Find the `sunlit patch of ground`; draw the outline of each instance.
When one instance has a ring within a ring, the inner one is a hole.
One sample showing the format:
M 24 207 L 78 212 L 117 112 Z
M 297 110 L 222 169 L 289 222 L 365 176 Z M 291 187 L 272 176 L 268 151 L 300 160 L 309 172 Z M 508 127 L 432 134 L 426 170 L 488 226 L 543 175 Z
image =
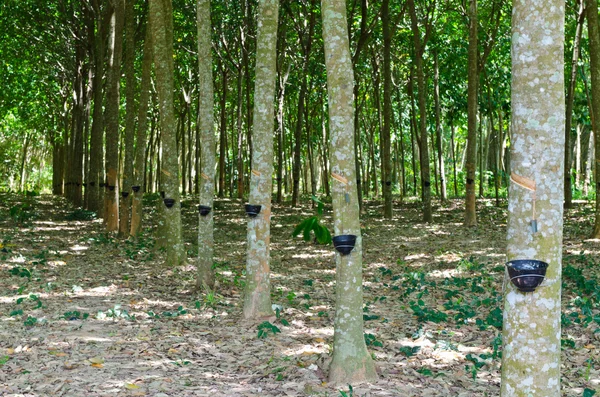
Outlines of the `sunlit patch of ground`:
M 78 214 L 61 199 L 48 196 L 29 198 L 34 208 L 31 219 L 15 223 L 5 212 L 23 197 L 9 196 L 0 208 L 0 395 L 76 395 L 259 396 L 339 396 L 341 388 L 327 385 L 327 373 L 333 341 L 335 297 L 335 249 L 290 237 L 294 226 L 317 211 L 307 205 L 296 209 L 273 206 L 271 299 L 279 314 L 256 322 L 241 320 L 241 300 L 245 279 L 246 219 L 241 201 L 225 199 L 215 201 L 215 264 L 218 286 L 214 294 L 195 293 L 194 251 L 197 244 L 196 198 L 184 200 L 184 234 L 191 256 L 186 266 L 164 269 L 164 253 L 156 249 L 150 226 L 155 218 L 155 203 L 149 202 L 145 209 L 145 232 L 139 241 L 122 241 L 102 231 L 102 220 L 67 220 Z M 365 337 L 380 373 L 380 381 L 369 385 L 354 385 L 355 395 L 384 396 L 482 396 L 499 394 L 499 330 L 494 326 L 500 319 L 505 242 L 506 204 L 497 209 L 490 200 L 479 201 L 479 228 L 462 227 L 463 202 L 451 200 L 441 205 L 435 204 L 434 224 L 422 224 L 419 203 L 395 204 L 393 221 L 380 217 L 381 204 L 367 202 L 361 222 L 364 248 L 364 305 Z M 563 337 L 575 345 L 563 349 L 563 387 L 568 396 L 598 384 L 596 322 L 565 326 Z M 591 205 L 577 202 L 565 229 L 565 264 L 581 267 L 589 279 L 595 274 L 600 249 L 596 240 L 589 240 Z M 584 322 L 571 280 L 563 290 L 565 312 Z M 268 320 L 279 332 L 268 327 L 266 337 L 258 339 L 258 326 Z M 327 203 L 322 223 L 331 228 L 331 205 Z

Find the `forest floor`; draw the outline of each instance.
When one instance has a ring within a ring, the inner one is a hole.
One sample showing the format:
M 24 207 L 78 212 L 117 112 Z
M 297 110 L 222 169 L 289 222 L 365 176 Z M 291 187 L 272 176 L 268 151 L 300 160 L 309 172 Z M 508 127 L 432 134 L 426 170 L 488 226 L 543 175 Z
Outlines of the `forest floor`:
M 291 237 L 291 231 L 301 220 L 315 212 L 309 205 L 299 209 L 274 206 L 272 224 L 272 302 L 280 309 L 258 339 L 260 322 L 241 321 L 241 293 L 244 285 L 246 222 L 241 201 L 219 199 L 215 204 L 215 263 L 218 282 L 217 293 L 209 295 L 194 292 L 194 259 L 196 248 L 198 215 L 191 199 L 183 202 L 184 233 L 189 256 L 188 265 L 169 269 L 163 265 L 164 252 L 153 248 L 152 220 L 158 200 L 156 196 L 145 197 L 145 231 L 138 241 L 120 240 L 103 232 L 102 220 L 91 219 L 90 213 L 70 207 L 63 199 L 50 196 L 27 197 L 0 193 L 0 396 L 352 396 L 349 385 L 328 385 L 327 376 L 333 338 L 333 320 L 335 269 L 333 248 Z M 353 385 L 353 396 L 499 396 L 502 308 L 506 222 L 506 204 L 496 208 L 491 201 L 478 201 L 479 228 L 462 227 L 463 206 L 458 200 L 435 206 L 434 224 L 422 224 L 418 203 L 396 203 L 393 220 L 382 220 L 378 203 L 367 203 L 362 221 L 364 242 L 364 299 L 365 339 L 379 371 L 379 380 L 374 384 Z M 599 325 L 600 321 L 599 240 L 588 240 L 594 211 L 590 203 L 581 202 L 566 213 L 563 270 L 562 388 L 564 396 L 591 395 L 600 388 Z M 326 208 L 325 225 L 331 225 L 331 208 Z

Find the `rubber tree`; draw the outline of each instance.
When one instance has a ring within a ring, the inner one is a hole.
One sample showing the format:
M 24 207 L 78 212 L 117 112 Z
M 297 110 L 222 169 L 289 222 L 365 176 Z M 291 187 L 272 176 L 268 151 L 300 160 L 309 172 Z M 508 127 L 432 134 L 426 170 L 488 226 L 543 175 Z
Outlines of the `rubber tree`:
M 104 87 L 103 88 L 105 46 L 104 39 L 106 29 L 104 23 L 104 17 L 107 7 L 102 0 L 94 0 L 92 2 L 95 18 L 96 32 L 94 36 L 94 56 L 93 61 L 94 75 L 92 83 L 93 89 L 93 118 L 91 130 L 89 153 L 90 161 L 87 182 L 88 195 L 87 208 L 92 211 L 98 212 L 102 216 L 100 203 L 103 201 L 102 191 L 99 187 L 103 181 L 102 177 L 103 173 L 102 160 L 104 156 L 103 140 L 104 136 L 103 115 L 103 110 Z
M 270 291 L 270 229 L 273 164 L 273 142 L 275 109 L 274 102 L 277 71 L 276 66 L 276 53 L 279 0 L 259 0 L 258 21 L 254 101 L 252 166 L 250 184 L 249 204 L 262 206 L 258 216 L 249 219 L 247 231 L 247 253 L 246 282 L 243 313 L 246 319 L 254 319 L 272 314 Z
M 142 199 L 144 190 L 144 172 L 146 157 L 146 146 L 148 122 L 148 112 L 151 84 L 152 58 L 152 46 L 151 37 L 152 31 L 148 21 L 146 28 L 143 51 L 142 66 L 142 73 L 140 87 L 140 94 L 138 110 L 138 123 L 135 135 L 135 151 L 133 172 L 132 193 L 131 223 L 130 228 L 130 234 L 135 237 L 140 235 L 142 223 L 142 212 L 143 208 Z
M 518 291 L 505 276 L 505 283 L 501 396 L 560 396 L 561 314 L 561 266 L 562 250 L 565 105 L 564 82 L 564 1 L 548 0 L 533 2 L 526 0 L 515 0 L 513 4 L 512 25 L 512 69 L 511 180 L 509 196 L 507 239 L 507 259 L 536 259 L 548 263 L 547 273 L 542 285 L 533 292 L 525 293 Z M 531 220 L 537 220 L 537 228 L 532 227 Z
M 477 131 L 477 119 L 478 103 L 477 99 L 478 87 L 478 29 L 477 0 L 469 0 L 469 33 L 468 56 L 468 85 L 467 100 L 468 126 L 466 156 L 465 209 L 465 218 L 464 222 L 465 226 L 477 226 L 475 177 L 476 175 Z
M 211 291 L 214 286 L 214 273 L 212 269 L 214 240 L 213 235 L 213 205 L 215 186 L 215 142 L 213 110 L 214 106 L 214 93 L 212 69 L 211 21 L 210 0 L 197 0 L 198 57 L 199 77 L 199 106 L 198 117 L 199 133 L 201 137 L 201 161 L 199 199 L 199 204 L 210 208 L 208 214 L 204 215 L 199 214 L 198 253 L 197 274 L 197 288 L 203 288 Z
M 135 126 L 136 116 L 135 111 L 136 107 L 135 103 L 136 83 L 134 61 L 135 63 L 135 17 L 134 0 L 126 0 L 125 11 L 125 39 L 124 62 L 124 71 L 126 83 L 125 88 L 126 110 L 125 120 L 124 159 L 122 178 L 122 183 L 120 187 L 121 198 L 119 204 L 119 237 L 126 237 L 130 236 L 131 203 L 132 198 L 131 191 L 133 177 Z
M 393 33 L 390 24 L 390 19 L 389 0 L 382 0 L 381 15 L 383 35 L 383 73 L 384 77 L 383 92 L 383 121 L 381 134 L 382 146 L 382 159 L 383 165 L 382 169 L 383 173 L 382 178 L 383 184 L 382 188 L 384 201 L 384 218 L 391 219 L 393 215 L 392 190 L 392 172 L 391 143 L 392 102 L 392 77 L 391 52 Z
M 421 175 L 423 210 L 423 222 L 433 222 L 431 198 L 431 190 L 427 122 L 426 118 L 427 110 L 424 67 L 423 65 L 425 48 L 431 27 L 431 21 L 427 20 L 424 24 L 425 35 L 422 38 L 418 22 L 417 13 L 414 0 L 408 0 L 407 4 L 410 16 L 413 35 L 414 50 L 415 56 L 414 58 L 416 73 L 418 93 L 418 107 L 419 121 L 416 133 L 419 145 L 419 154 Z
M 566 99 L 565 146 L 565 182 L 564 186 L 565 194 L 565 209 L 572 209 L 572 200 L 573 196 L 571 174 L 571 165 L 573 162 L 572 151 L 571 149 L 574 135 L 571 131 L 573 115 L 575 92 L 575 88 L 577 80 L 578 63 L 580 55 L 580 46 L 583 29 L 583 23 L 585 20 L 584 0 L 576 0 L 578 11 L 576 21 L 576 30 L 573 39 L 573 44 L 569 78 Z
M 185 253 L 181 230 L 181 214 L 179 184 L 179 176 L 178 153 L 176 145 L 176 129 L 174 105 L 173 25 L 172 0 L 150 0 L 149 5 L 149 15 L 152 32 L 153 53 L 156 79 L 156 86 L 159 108 L 162 149 L 162 154 L 160 171 L 161 185 L 164 196 L 164 227 L 162 231 L 165 243 L 166 253 L 166 266 L 177 266 L 183 264 L 185 260 Z M 169 207 L 167 199 L 174 200 Z
M 108 58 L 105 113 L 104 114 L 106 134 L 106 153 L 105 164 L 106 176 L 104 208 L 104 222 L 108 232 L 118 231 L 118 161 L 120 90 L 121 64 L 122 56 L 125 3 L 124 0 L 114 0 L 112 6 L 109 25 Z
M 600 139 L 597 137 L 599 133 L 598 128 L 600 117 L 600 36 L 598 22 L 598 5 L 597 0 L 585 0 L 588 31 L 590 59 L 591 81 L 591 94 L 593 121 L 592 126 L 594 130 L 594 139 L 595 165 L 594 178 L 596 182 L 596 197 L 600 197 Z M 600 200 L 596 200 L 596 208 L 594 228 L 591 238 L 600 238 Z
M 327 74 L 327 85 L 329 112 L 330 146 L 330 165 L 333 179 L 332 194 L 335 235 L 356 235 L 356 244 L 351 253 L 343 256 L 336 252 L 336 306 L 334 328 L 333 358 L 330 366 L 329 379 L 333 384 L 344 384 L 377 379 L 374 363 L 366 347 L 363 331 L 362 249 L 362 239 L 360 234 L 359 205 L 356 178 L 354 143 L 353 69 L 349 48 L 345 0 L 322 0 L 323 36 Z

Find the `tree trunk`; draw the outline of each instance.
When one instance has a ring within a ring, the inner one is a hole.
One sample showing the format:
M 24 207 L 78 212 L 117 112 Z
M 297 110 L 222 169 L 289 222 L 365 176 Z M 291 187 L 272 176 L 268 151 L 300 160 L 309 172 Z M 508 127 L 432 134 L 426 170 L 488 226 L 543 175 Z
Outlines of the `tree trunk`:
M 564 142 L 565 112 L 563 47 L 564 39 L 564 2 L 553 0 L 534 2 L 526 0 L 515 0 L 513 4 L 512 23 L 512 95 L 511 183 L 509 197 L 507 237 L 507 259 L 537 259 L 549 264 L 543 285 L 531 293 L 521 293 L 505 278 L 501 396 L 532 396 L 557 397 L 561 395 L 560 357 L 561 353 L 561 265 L 562 253 Z M 537 233 L 528 223 L 537 218 Z M 539 100 L 539 92 L 544 92 L 544 101 Z
M 135 152 L 133 176 L 131 223 L 130 236 L 138 237 L 141 231 L 143 211 L 142 199 L 144 191 L 152 185 L 144 183 L 144 171 L 146 162 L 145 160 L 148 154 L 146 150 L 146 140 L 148 121 L 148 109 L 150 96 L 152 63 L 152 30 L 148 22 L 146 27 L 146 31 L 143 51 L 142 70 L 139 105 L 138 112 L 138 123 L 135 140 Z M 152 140 L 148 146 L 152 147 Z
M 571 170 L 572 158 L 571 143 L 574 135 L 571 130 L 573 114 L 573 110 L 578 63 L 580 51 L 580 44 L 583 28 L 583 23 L 585 19 L 583 0 L 577 0 L 578 6 L 577 23 L 575 35 L 573 41 L 573 46 L 569 84 L 566 97 L 566 113 L 565 136 L 565 173 L 564 190 L 565 201 L 564 205 L 566 209 L 572 208 L 572 187 Z
M 475 183 L 477 152 L 477 115 L 478 103 L 477 99 L 478 87 L 478 27 L 477 0 L 469 0 L 469 34 L 468 57 L 468 96 L 467 100 L 468 122 L 468 130 L 466 156 L 466 173 L 465 196 L 465 216 L 464 225 L 471 227 L 477 226 Z
M 439 70 L 437 52 L 434 58 L 435 63 L 434 88 L 435 114 L 436 145 L 438 161 L 438 167 L 440 178 L 440 199 L 445 202 L 447 193 L 445 172 L 445 168 L 443 150 L 443 137 L 441 123 L 441 111 L 439 87 Z
M 173 29 L 173 16 L 171 0 L 149 0 L 149 14 L 152 37 L 153 51 L 160 118 L 162 153 L 160 172 L 161 191 L 164 191 L 164 235 L 166 246 L 166 266 L 179 266 L 185 262 L 185 251 L 181 231 L 181 213 L 179 183 L 179 168 L 176 140 L 174 100 Z M 173 200 L 170 208 L 167 199 Z
M 258 319 L 272 314 L 270 291 L 270 272 L 269 268 L 270 256 L 269 252 L 273 163 L 274 102 L 276 78 L 276 52 L 279 0 L 259 0 L 257 43 L 255 92 L 254 97 L 254 131 L 253 136 L 255 143 L 252 155 L 252 168 L 249 200 L 250 204 L 261 206 L 259 215 L 248 220 L 248 245 L 246 275 L 246 282 L 243 313 L 246 319 Z
M 97 0 L 92 2 L 95 14 L 96 32 L 94 36 L 93 60 L 94 74 L 92 82 L 93 100 L 93 120 L 91 129 L 89 155 L 90 159 L 89 172 L 87 176 L 87 185 L 88 193 L 87 208 L 91 211 L 100 212 L 104 189 L 100 189 L 100 184 L 104 182 L 103 175 L 103 164 L 102 160 L 104 156 L 103 140 L 104 136 L 103 113 L 103 105 L 104 89 L 103 85 L 105 45 L 104 41 L 105 33 L 104 17 L 106 12 L 107 6 L 102 7 L 104 0 Z
M 221 79 L 222 88 L 220 102 L 220 124 L 219 155 L 219 174 L 218 197 L 222 198 L 224 197 L 225 183 L 225 179 L 226 153 L 227 149 L 226 142 L 226 129 L 227 127 L 226 110 L 227 86 L 228 82 L 228 69 L 223 65 L 221 65 L 222 69 L 222 81 Z M 239 177 L 242 178 L 241 174 Z
M 450 119 L 451 137 L 452 161 L 453 165 L 454 187 L 454 194 L 455 198 L 458 197 L 457 176 L 456 162 L 457 162 L 456 154 L 455 137 L 455 129 L 453 121 L 453 119 Z
M 135 100 L 136 84 L 134 63 L 135 59 L 135 19 L 134 0 L 126 0 L 125 13 L 125 45 L 124 64 L 126 83 L 126 93 L 125 91 L 126 105 L 125 136 L 125 151 L 120 203 L 119 214 L 119 237 L 125 237 L 130 235 L 131 203 L 132 196 L 131 191 L 133 176 L 135 121 Z
M 283 136 L 285 132 L 284 127 L 285 89 L 291 66 L 289 63 L 286 71 L 283 70 L 284 67 L 283 62 L 287 54 L 285 54 L 287 25 L 280 21 L 278 29 L 277 72 L 278 79 L 277 94 L 277 112 L 276 116 L 277 122 L 277 127 L 276 131 L 277 139 L 277 169 L 276 173 L 277 191 L 276 202 L 281 205 L 283 201 L 283 169 L 285 168 L 284 157 Z
M 589 42 L 591 78 L 591 97 L 593 118 L 596 122 L 592 124 L 594 135 L 594 145 L 595 159 L 594 176 L 596 197 L 600 197 L 600 141 L 598 134 L 600 119 L 600 34 L 598 24 L 598 7 L 597 0 L 586 0 L 586 11 Z M 600 199 L 596 199 L 595 223 L 591 238 L 600 238 Z
M 381 15 L 383 34 L 383 76 L 384 80 L 383 91 L 383 128 L 381 133 L 382 147 L 383 176 L 382 174 L 383 186 L 384 210 L 384 218 L 389 219 L 393 218 L 392 189 L 392 170 L 391 147 L 392 98 L 392 82 L 391 59 L 391 50 L 392 34 L 390 26 L 389 4 L 389 0 L 383 0 L 381 10 Z
M 108 53 L 109 51 L 107 74 L 105 122 L 106 132 L 106 156 L 105 160 L 106 178 L 104 223 L 108 232 L 117 231 L 119 227 L 118 212 L 118 165 L 119 131 L 120 85 L 124 17 L 125 5 L 125 0 L 114 0 L 114 9 L 110 19 Z
M 422 196 L 423 206 L 423 222 L 433 222 L 431 200 L 431 188 L 430 177 L 429 154 L 427 129 L 426 114 L 426 95 L 425 80 L 423 64 L 423 54 L 426 43 L 422 41 L 418 25 L 417 15 L 414 0 L 408 0 L 408 6 L 411 18 L 411 27 L 413 35 L 415 58 L 415 64 L 417 76 L 418 103 L 419 113 L 419 125 L 417 134 L 419 138 L 419 153 L 421 173 Z
M 336 254 L 336 311 L 334 325 L 334 334 L 333 355 L 330 367 L 329 379 L 332 384 L 344 384 L 375 380 L 377 376 L 373 361 L 366 348 L 363 331 L 362 256 L 362 239 L 360 235 L 359 208 L 354 157 L 353 94 L 353 71 L 350 57 L 345 4 L 345 0 L 322 0 L 323 34 L 327 74 L 327 84 L 329 103 L 329 123 L 331 139 L 331 171 L 334 178 L 332 192 L 334 215 L 334 227 L 336 235 L 352 234 L 357 236 L 355 248 L 349 255 Z
M 202 145 L 201 154 L 200 184 L 201 182 L 199 205 L 209 207 L 210 212 L 206 215 L 199 215 L 198 251 L 197 276 L 197 288 L 203 288 L 211 291 L 214 287 L 214 273 L 213 268 L 214 244 L 213 229 L 214 231 L 213 204 L 215 188 L 214 184 L 215 176 L 215 150 L 214 121 L 213 111 L 214 105 L 212 66 L 211 21 L 210 8 L 210 0 L 197 0 L 197 7 L 198 48 L 199 70 L 199 101 L 198 122 L 200 129 Z

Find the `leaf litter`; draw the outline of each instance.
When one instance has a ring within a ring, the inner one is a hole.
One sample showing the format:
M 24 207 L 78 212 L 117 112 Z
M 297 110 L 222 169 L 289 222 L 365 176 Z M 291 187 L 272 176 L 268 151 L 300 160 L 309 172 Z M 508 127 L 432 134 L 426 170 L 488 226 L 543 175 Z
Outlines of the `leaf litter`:
M 197 218 L 192 201 L 183 202 L 184 237 L 189 256 L 186 267 L 164 268 L 164 255 L 153 238 L 155 203 L 146 201 L 145 230 L 139 241 L 120 240 L 103 232 L 102 222 L 69 206 L 63 199 L 48 196 L 28 197 L 33 216 L 18 222 L 6 215 L 11 207 L 25 200 L 20 196 L 6 194 L 0 204 L 0 394 L 8 396 L 416 396 L 490 396 L 499 394 L 501 353 L 502 295 L 506 206 L 498 208 L 483 199 L 479 203 L 479 228 L 462 228 L 462 202 L 453 200 L 436 208 L 434 224 L 421 224 L 418 203 L 397 203 L 393 220 L 383 220 L 379 204 L 368 202 L 361 222 L 364 241 L 364 304 L 365 340 L 379 370 L 379 380 L 369 385 L 331 385 L 326 382 L 333 338 L 335 268 L 333 248 L 290 236 L 295 226 L 312 214 L 309 208 L 296 209 L 274 206 L 271 245 L 272 294 L 275 316 L 255 322 L 242 321 L 241 303 L 244 280 L 246 226 L 241 203 L 229 199 L 215 201 L 215 268 L 218 284 L 212 295 L 194 291 Z M 565 229 L 563 293 L 563 394 L 574 395 L 592 391 L 598 380 L 597 358 L 600 286 L 597 280 L 597 242 L 585 240 L 590 231 L 590 206 L 582 203 L 568 213 Z M 325 208 L 322 224 L 331 225 L 331 208 Z

